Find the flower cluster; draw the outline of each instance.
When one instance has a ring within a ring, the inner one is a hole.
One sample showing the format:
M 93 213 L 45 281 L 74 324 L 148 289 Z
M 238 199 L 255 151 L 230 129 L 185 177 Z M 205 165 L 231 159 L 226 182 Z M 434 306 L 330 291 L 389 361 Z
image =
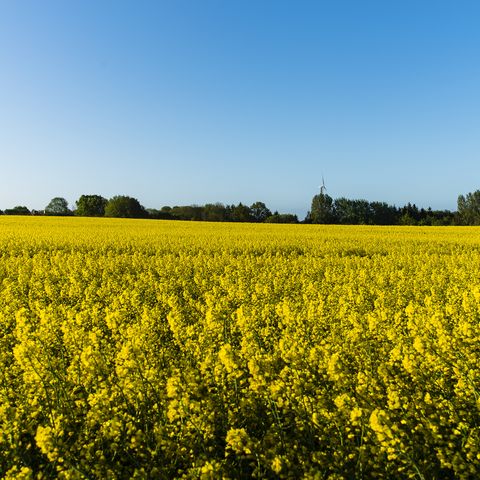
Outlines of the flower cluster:
M 480 477 L 480 275 L 480 228 L 451 228 L 220 224 L 134 220 L 38 217 L 0 217 L 0 478 L 120 479 L 125 478 L 452 478 L 467 479 Z

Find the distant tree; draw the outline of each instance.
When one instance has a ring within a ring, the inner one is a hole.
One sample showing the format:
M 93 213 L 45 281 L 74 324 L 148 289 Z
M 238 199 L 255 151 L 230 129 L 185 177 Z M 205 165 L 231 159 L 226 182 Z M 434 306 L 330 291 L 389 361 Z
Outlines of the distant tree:
M 370 202 L 360 199 L 353 200 L 343 197 L 333 200 L 324 193 L 322 188 L 321 193 L 313 198 L 311 209 L 302 223 L 328 223 L 378 225 L 446 225 L 473 224 L 475 216 L 475 207 L 478 212 L 478 222 L 480 226 L 480 191 L 467 195 L 467 198 L 459 196 L 459 212 L 452 212 L 447 210 L 439 211 L 434 211 L 430 208 L 426 209 L 420 209 L 414 204 L 409 203 L 401 208 L 389 205 L 384 202 Z M 463 218 L 459 213 L 463 213 Z
M 235 206 L 234 204 L 230 205 L 226 204 L 225 209 L 226 221 L 233 221 L 233 212 L 235 208 Z
M 398 221 L 398 224 L 401 225 L 408 225 L 412 226 L 417 225 L 417 221 L 411 215 L 407 213 L 405 213 L 401 215 Z
M 307 213 L 302 223 L 306 224 L 310 224 L 312 223 L 311 212 L 312 211 L 307 211 Z
M 272 212 L 266 207 L 265 203 L 258 201 L 254 203 L 250 206 L 250 208 L 251 216 L 254 222 L 265 222 L 265 221 L 268 217 L 272 215 Z
M 45 215 L 63 216 L 70 215 L 72 213 L 68 207 L 68 203 L 66 199 L 62 197 L 54 197 L 50 202 L 45 208 Z
M 369 202 L 365 200 L 352 200 L 342 197 L 335 200 L 334 205 L 334 209 L 336 221 L 341 224 L 371 224 L 372 222 L 373 213 Z
M 394 225 L 398 223 L 398 216 L 399 218 L 397 207 L 391 206 L 384 202 L 370 202 L 371 219 L 373 224 L 376 225 Z
M 355 224 L 359 224 L 366 225 L 373 223 L 373 213 L 370 202 L 366 200 L 362 199 L 353 200 L 353 207 L 355 219 Z
M 249 207 L 245 205 L 244 205 L 240 202 L 239 204 L 233 207 L 231 215 L 232 221 L 237 222 L 252 222 L 253 220 L 252 213 Z
M 150 208 L 146 208 L 146 213 L 147 211 L 148 218 L 154 219 L 158 219 L 159 217 L 157 216 L 161 213 L 160 212 L 158 209 Z
M 82 216 L 88 216 L 95 217 L 104 216 L 105 212 L 105 208 L 108 202 L 107 199 L 99 195 L 81 195 L 79 199 L 76 202 L 76 206 L 75 215 Z
M 291 214 L 280 214 L 276 211 L 275 213 L 266 218 L 265 223 L 275 223 L 292 224 L 299 223 L 297 215 Z
M 196 205 L 188 205 L 186 206 L 175 206 L 171 209 L 171 213 L 174 218 L 181 220 L 198 221 L 203 219 L 203 211 L 204 207 Z
M 429 208 L 426 210 L 422 208 L 420 211 L 421 218 L 417 224 L 423 226 L 444 226 L 453 225 L 457 224 L 457 217 L 456 213 L 446 210 L 433 210 Z
M 145 209 L 139 202 L 137 199 L 127 196 L 115 196 L 108 201 L 105 207 L 105 217 L 131 218 L 146 218 L 148 215 Z
M 400 213 L 401 217 L 406 219 L 410 219 L 411 223 L 409 224 L 415 224 L 421 219 L 421 215 L 419 210 L 417 206 L 414 204 L 412 205 L 409 201 L 409 203 L 400 209 Z
M 313 196 L 309 220 L 313 223 L 322 224 L 326 224 L 335 223 L 335 216 L 334 212 L 333 199 L 328 195 L 322 192 L 323 193 Z
M 335 217 L 337 222 L 343 224 L 353 224 L 355 219 L 355 215 L 352 206 L 351 200 L 344 197 L 339 198 L 335 199 L 334 204 Z
M 149 208 L 145 210 L 148 212 L 148 217 L 152 219 L 172 219 L 174 218 L 171 213 L 167 211 Z
M 4 215 L 30 215 L 31 213 L 29 209 L 25 206 L 15 206 L 14 208 L 10 209 L 6 209 L 4 213 L 6 214 Z
M 458 217 L 457 213 L 447 210 L 442 210 L 436 211 L 436 210 L 432 212 L 434 219 L 434 224 L 432 221 L 432 225 L 444 226 L 453 225 L 458 225 Z
M 164 206 L 159 210 L 163 213 L 167 213 L 171 214 L 172 210 L 172 207 L 168 206 Z
M 225 206 L 221 203 L 216 203 L 214 204 L 206 204 L 203 209 L 203 220 L 207 221 L 216 222 L 223 222 L 228 220 L 227 210 Z
M 480 189 L 472 193 L 469 193 L 465 196 L 461 194 L 458 198 L 457 205 L 458 213 L 461 223 L 465 225 L 480 225 Z

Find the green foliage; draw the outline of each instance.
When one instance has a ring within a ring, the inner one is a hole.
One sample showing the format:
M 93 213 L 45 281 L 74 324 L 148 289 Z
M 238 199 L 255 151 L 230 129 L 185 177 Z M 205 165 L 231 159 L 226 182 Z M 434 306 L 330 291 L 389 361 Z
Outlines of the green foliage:
M 92 216 L 90 217 L 104 216 L 105 212 L 105 208 L 108 202 L 107 199 L 99 195 L 82 195 L 76 202 L 76 207 L 75 214 L 78 216 Z
M 368 201 L 364 200 L 350 200 L 343 197 L 335 200 L 334 205 L 335 218 L 338 224 L 368 224 L 372 223 L 373 212 Z
M 376 201 L 372 202 L 360 199 L 350 199 L 343 197 L 333 200 L 328 196 L 322 193 L 314 197 L 312 201 L 312 209 L 307 216 L 304 223 L 320 223 L 362 225 L 424 225 L 435 226 L 454 225 L 458 224 L 458 216 L 453 212 L 447 210 L 439 211 L 420 209 L 414 204 L 409 203 L 400 208 Z
M 105 217 L 128 218 L 146 218 L 148 214 L 143 206 L 139 202 L 138 200 L 132 197 L 126 196 L 115 196 L 107 202 L 105 209 Z
M 148 214 L 148 218 L 153 219 L 173 219 L 171 213 L 156 209 L 148 208 L 146 210 Z
M 196 205 L 189 205 L 187 206 L 175 206 L 171 209 L 171 213 L 173 217 L 180 220 L 197 221 L 202 220 L 203 211 L 203 207 Z
M 231 215 L 232 221 L 239 222 L 250 222 L 254 221 L 251 210 L 248 206 L 244 205 L 240 202 L 240 203 L 232 208 Z
M 375 201 L 370 203 L 371 224 L 378 225 L 392 225 L 396 223 L 398 216 L 397 210 L 395 207 L 391 206 L 384 202 L 377 202 Z
M 290 214 L 280 214 L 276 212 L 272 215 L 271 215 L 265 219 L 265 223 L 291 224 L 299 223 L 298 218 L 296 215 Z
M 310 214 L 310 219 L 312 223 L 325 224 L 335 223 L 334 209 L 333 205 L 333 201 L 331 197 L 327 194 L 321 193 L 313 197 L 312 202 Z
M 25 206 L 15 206 L 14 208 L 10 209 L 5 209 L 4 213 L 6 214 L 4 215 L 30 215 L 31 213 L 29 209 Z
M 68 203 L 66 199 L 62 197 L 54 197 L 50 202 L 45 209 L 45 214 L 55 216 L 63 216 L 70 215 L 72 213 L 68 207 Z
M 461 222 L 465 225 L 480 225 L 480 189 L 472 193 L 468 193 L 466 196 L 462 195 L 459 196 L 457 204 L 458 212 Z
M 206 221 L 218 222 L 229 221 L 227 208 L 221 203 L 217 203 L 213 204 L 209 203 L 203 207 L 203 212 L 202 219 Z
M 271 216 L 272 212 L 266 207 L 265 203 L 258 201 L 257 201 L 250 206 L 251 217 L 252 217 L 253 221 L 258 222 L 265 222 L 267 218 Z

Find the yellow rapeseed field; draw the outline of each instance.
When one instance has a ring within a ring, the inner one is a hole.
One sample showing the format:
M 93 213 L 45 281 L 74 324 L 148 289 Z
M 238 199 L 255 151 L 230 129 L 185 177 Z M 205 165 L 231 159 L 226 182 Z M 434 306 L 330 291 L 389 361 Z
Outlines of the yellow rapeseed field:
M 124 479 L 129 478 L 293 478 L 337 479 L 368 478 L 468 479 L 480 477 L 480 228 L 458 228 L 219 224 L 137 220 L 18 217 L 0 217 L 0 476 L 4 478 Z

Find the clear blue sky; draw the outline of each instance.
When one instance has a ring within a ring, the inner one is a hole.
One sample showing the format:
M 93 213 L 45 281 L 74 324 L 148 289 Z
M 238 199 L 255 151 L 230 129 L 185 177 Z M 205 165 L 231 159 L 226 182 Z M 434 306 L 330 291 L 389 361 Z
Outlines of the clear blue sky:
M 214 202 L 230 203 L 263 201 L 272 209 L 305 215 L 324 175 L 329 195 L 385 201 L 400 206 L 409 201 L 423 207 L 455 209 L 457 196 L 480 188 L 480 1 L 368 0 L 357 1 L 203 0 L 128 1 L 110 0 L 0 0 L 0 209 L 20 205 L 42 210 L 55 195 L 65 197 L 72 206 L 81 194 L 132 195 L 147 207 Z

